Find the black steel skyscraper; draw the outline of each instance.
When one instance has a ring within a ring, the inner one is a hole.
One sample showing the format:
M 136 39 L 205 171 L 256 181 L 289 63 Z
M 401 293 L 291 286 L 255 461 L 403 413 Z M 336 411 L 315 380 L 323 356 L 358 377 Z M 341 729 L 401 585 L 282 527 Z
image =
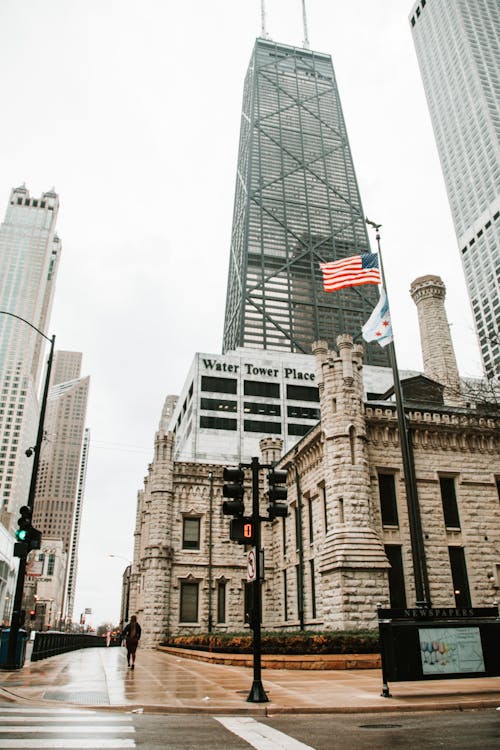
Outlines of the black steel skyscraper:
M 375 286 L 356 287 L 332 293 L 324 293 L 319 263 L 370 251 L 367 232 L 331 58 L 327 55 L 257 38 L 245 81 L 226 306 L 223 345 L 224 353 L 239 346 L 308 353 L 313 340 L 324 339 L 332 343 L 339 333 L 350 333 L 357 339 L 379 297 Z M 367 345 L 367 363 L 387 365 L 387 352 L 377 345 Z

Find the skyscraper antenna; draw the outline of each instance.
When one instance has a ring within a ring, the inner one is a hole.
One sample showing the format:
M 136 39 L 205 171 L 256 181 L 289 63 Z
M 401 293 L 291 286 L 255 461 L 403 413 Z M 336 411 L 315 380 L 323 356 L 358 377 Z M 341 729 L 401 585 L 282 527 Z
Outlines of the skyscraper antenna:
M 310 47 L 308 35 L 307 18 L 306 7 L 305 0 L 302 0 L 303 21 L 304 31 L 304 37 L 303 46 L 305 49 L 309 49 Z
M 269 38 L 269 36 L 266 29 L 266 17 L 265 4 L 265 0 L 261 0 L 261 34 L 262 38 L 267 39 Z

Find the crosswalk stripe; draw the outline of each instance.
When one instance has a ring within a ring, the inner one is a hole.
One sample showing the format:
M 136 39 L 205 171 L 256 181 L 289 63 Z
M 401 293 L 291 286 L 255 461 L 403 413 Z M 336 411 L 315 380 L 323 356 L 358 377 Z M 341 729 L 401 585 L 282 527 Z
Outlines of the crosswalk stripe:
M 227 729 L 241 738 L 257 750 L 315 750 L 310 746 L 305 744 L 295 739 L 284 733 L 248 717 L 218 717 L 214 716 L 213 718 L 220 722 Z
M 118 733 L 116 734 L 136 732 L 134 726 L 123 726 L 119 725 L 103 726 L 94 727 L 86 725 L 70 725 L 65 727 L 57 726 L 35 726 L 11 725 L 9 726 L 0 726 L 0 734 L 5 733 L 48 733 L 55 732 L 60 733 Z
M 88 738 L 76 739 L 52 738 L 54 739 L 35 739 L 31 740 L 23 739 L 2 739 L 1 749 L 4 750 L 80 750 L 119 750 L 136 747 L 135 741 L 128 739 L 109 739 L 105 738 L 101 739 Z
M 1 707 L 1 713 L 37 714 L 79 714 L 81 715 L 96 714 L 96 711 L 89 709 L 58 708 L 58 709 L 41 707 L 35 708 L 7 707 Z
M 132 717 L 128 716 L 114 716 L 111 718 L 105 715 L 94 715 L 87 717 L 85 715 L 43 716 L 38 716 L 28 715 L 18 716 L 11 714 L 5 716 L 0 713 L 0 722 L 18 722 L 21 726 L 23 722 L 30 722 L 37 721 L 38 723 L 59 722 L 64 722 L 66 723 L 88 721 L 89 723 L 110 722 L 132 722 Z

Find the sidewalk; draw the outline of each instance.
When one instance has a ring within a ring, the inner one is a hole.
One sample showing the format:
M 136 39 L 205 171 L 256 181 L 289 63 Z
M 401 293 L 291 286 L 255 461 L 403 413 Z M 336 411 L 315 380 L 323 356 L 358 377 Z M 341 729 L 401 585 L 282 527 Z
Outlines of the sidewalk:
M 500 706 L 500 677 L 395 683 L 389 684 L 393 698 L 381 697 L 382 682 L 380 669 L 311 671 L 307 670 L 262 669 L 262 681 L 269 703 L 250 703 L 246 700 L 253 683 L 253 669 L 200 662 L 153 650 L 139 649 L 135 671 L 127 668 L 124 649 L 116 647 L 80 650 L 36 662 L 27 662 L 23 669 L 10 672 L 0 670 L 0 700 L 36 703 L 55 707 L 65 704 L 130 711 L 142 709 L 146 712 L 271 715 L 282 713 L 326 713 L 441 710 L 495 707 Z

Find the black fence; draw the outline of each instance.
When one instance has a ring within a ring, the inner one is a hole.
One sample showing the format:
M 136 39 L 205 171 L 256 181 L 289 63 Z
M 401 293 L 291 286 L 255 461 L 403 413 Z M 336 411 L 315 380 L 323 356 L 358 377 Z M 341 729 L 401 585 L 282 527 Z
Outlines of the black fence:
M 44 632 L 36 632 L 34 640 L 31 661 L 39 660 L 67 652 L 80 649 L 87 648 L 106 647 L 106 637 L 80 633 Z M 109 645 L 119 645 L 116 639 L 112 639 Z

